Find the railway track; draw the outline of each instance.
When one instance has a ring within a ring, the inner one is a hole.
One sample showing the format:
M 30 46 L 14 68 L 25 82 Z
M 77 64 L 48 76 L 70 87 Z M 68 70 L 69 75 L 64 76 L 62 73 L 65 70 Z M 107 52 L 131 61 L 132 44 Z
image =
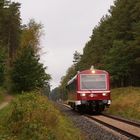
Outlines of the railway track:
M 116 131 L 117 131 L 122 134 L 126 136 L 136 140 L 140 140 L 140 126 L 138 124 L 127 121 L 127 122 L 123 120 L 117 118 L 116 120 L 116 117 L 114 118 L 109 117 L 111 116 L 99 115 L 94 116 L 86 115 L 85 116 L 93 120 L 106 126 Z
M 140 140 L 140 123 L 133 122 L 128 120 L 122 119 L 115 116 L 105 115 L 107 114 L 95 115 L 89 115 L 85 114 L 84 116 L 97 122 L 101 124 L 118 132 L 132 139 L 136 140 Z M 71 107 L 65 104 L 65 105 L 67 108 L 71 108 Z
M 107 114 L 102 113 L 104 114 L 101 115 L 114 119 L 124 122 L 125 122 L 131 125 L 135 126 L 140 127 L 140 122 L 136 121 L 129 120 L 119 117 Z

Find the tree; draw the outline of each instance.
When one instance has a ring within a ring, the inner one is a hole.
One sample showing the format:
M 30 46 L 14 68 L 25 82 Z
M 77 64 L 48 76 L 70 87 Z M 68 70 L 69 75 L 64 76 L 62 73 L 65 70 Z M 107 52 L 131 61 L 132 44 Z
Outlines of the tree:
M 45 71 L 46 67 L 45 69 L 43 66 L 44 65 L 39 62 L 39 58 L 35 53 L 32 47 L 25 47 L 23 48 L 22 48 L 13 65 L 13 69 L 11 74 L 12 76 L 13 86 L 13 90 L 21 92 L 22 91 L 28 91 L 33 90 L 37 88 L 42 88 L 47 84 L 50 79 L 50 75 L 46 74 Z
M 78 63 L 80 62 L 81 58 L 81 54 L 77 51 L 75 51 L 73 55 L 73 63 L 75 68 L 75 72 L 79 71 L 79 68 Z
M 40 45 L 40 39 L 43 34 L 42 27 L 44 26 L 40 23 L 36 23 L 34 19 L 31 19 L 28 24 L 23 26 L 22 28 L 21 39 L 21 47 L 24 47 L 29 46 L 33 47 L 34 50 L 37 54 L 40 49 L 39 47 Z
M 73 61 L 74 64 L 76 64 L 80 61 L 81 57 L 81 54 L 77 51 L 75 51 L 73 57 L 74 60 Z
M 136 86 L 140 85 L 140 75 L 138 71 L 140 71 L 139 62 L 136 60 L 139 60 L 140 53 L 139 34 L 140 28 L 139 24 L 140 22 L 139 15 L 140 9 L 138 8 L 140 5 L 140 1 L 138 0 L 130 1 L 132 0 L 116 0 L 115 3 L 115 5 L 110 9 L 112 26 L 113 33 L 114 39 L 112 43 L 112 46 L 115 48 L 113 49 L 112 47 L 107 55 L 108 56 L 107 60 L 111 56 L 110 55 L 111 50 L 113 50 L 120 54 L 119 57 L 116 57 L 116 55 L 111 55 L 112 57 L 112 61 L 114 61 L 118 64 L 116 68 L 116 71 L 119 69 L 119 73 L 117 72 L 115 74 L 114 76 L 118 77 L 121 72 L 121 78 L 119 78 L 119 83 L 124 83 L 126 84 L 121 84 L 121 86 L 127 86 L 131 85 Z M 111 63 L 109 64 L 108 61 L 106 61 L 105 65 L 113 65 L 112 66 L 113 69 L 110 69 L 111 72 L 114 69 L 113 63 Z M 124 82 L 122 82 L 122 79 L 124 79 Z
M 66 73 L 66 75 L 61 78 L 59 89 L 61 94 L 60 95 L 61 99 L 66 100 L 68 98 L 66 86 L 68 81 L 75 75 L 76 75 L 77 71 L 75 70 L 75 66 L 73 65 L 70 67 L 69 67 Z
M 99 23 L 93 30 L 92 36 L 91 36 L 89 41 L 86 44 L 83 50 L 83 55 L 82 55 L 80 60 L 77 64 L 79 70 L 83 70 L 88 68 L 92 65 L 93 65 L 97 68 L 102 69 L 104 69 L 110 72 L 111 76 L 112 85 L 120 87 L 121 86 L 140 86 L 140 40 L 140 20 L 139 16 L 140 10 L 140 1 L 138 0 L 130 1 L 132 0 L 116 0 L 113 7 L 112 5 L 109 11 L 109 15 L 104 16 L 100 21 Z
M 7 43 L 9 50 L 9 54 L 10 62 L 11 64 L 16 54 L 17 49 L 20 47 L 20 37 L 21 27 L 20 10 L 19 12 L 20 4 L 18 3 L 12 2 L 9 7 L 9 11 L 8 15 L 9 17 L 9 21 L 6 22 L 9 22 L 9 26 L 7 27 L 8 31 L 8 45 Z
M 50 84 L 47 82 L 46 82 L 43 87 L 42 91 L 43 95 L 46 95 L 50 100 L 50 95 L 51 91 L 50 88 Z
M 6 56 L 6 54 L 4 49 L 0 47 L 0 86 L 2 86 L 4 82 L 5 71 L 5 67 L 6 63 L 5 64 L 6 60 L 5 62 Z
M 8 0 L 0 0 L 0 79 L 1 83 L 0 84 L 5 83 L 4 85 L 6 86 L 9 91 L 9 87 L 11 87 L 11 83 L 13 84 L 12 86 L 14 90 L 19 91 L 26 91 L 31 90 L 34 88 L 40 88 L 45 87 L 45 89 L 48 93 L 50 91 L 49 84 L 48 82 L 50 78 L 50 75 L 45 73 L 46 68 L 39 61 L 40 58 L 38 54 L 39 54 L 40 44 L 40 38 L 42 34 L 42 26 L 40 23 L 36 23 L 34 20 L 30 20 L 30 21 L 27 25 L 21 26 L 20 9 L 20 4 L 17 2 L 12 2 Z M 12 78 L 12 83 L 11 81 Z
M 106 63 L 105 68 L 106 70 L 110 71 L 111 78 L 112 84 L 112 86 L 118 87 L 122 87 L 132 84 L 129 82 L 131 79 L 132 81 L 130 73 L 131 74 L 130 64 L 131 64 L 133 60 L 130 58 L 132 58 L 130 54 L 129 56 L 128 50 L 126 49 L 128 44 L 126 44 L 122 41 L 121 40 L 117 41 L 114 41 L 113 47 L 112 47 L 108 53 L 108 54 L 105 59 L 105 65 Z M 125 54 L 127 55 L 124 55 Z
M 51 100 L 56 101 L 60 99 L 61 98 L 62 100 L 60 91 L 59 87 L 55 87 L 57 88 L 54 88 L 51 92 L 50 96 Z
M 21 4 L 13 2 L 11 3 L 8 1 L 3 1 L 1 0 L 1 4 L 2 2 L 0 9 L 0 27 L 0 43 L 2 46 L 2 47 L 6 48 L 8 59 L 9 64 L 11 65 L 16 53 L 17 48 L 19 48 L 20 34 L 21 29 L 20 25 L 21 25 L 20 13 L 19 9 Z
M 10 76 L 9 72 L 11 67 L 12 67 L 13 60 L 16 54 L 17 48 L 19 48 L 20 32 L 21 31 L 20 24 L 21 19 L 20 18 L 20 10 L 19 12 L 20 5 L 19 3 L 11 2 L 7 0 L 0 0 L 0 55 L 1 59 L 0 66 L 0 76 L 2 79 L 1 84 L 4 83 L 7 88 L 10 84 Z

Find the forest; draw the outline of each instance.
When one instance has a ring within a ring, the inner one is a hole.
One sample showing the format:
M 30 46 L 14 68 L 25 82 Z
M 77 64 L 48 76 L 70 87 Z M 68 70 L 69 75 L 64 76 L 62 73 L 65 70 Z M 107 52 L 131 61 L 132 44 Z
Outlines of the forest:
M 66 84 L 77 72 L 85 69 L 89 69 L 93 64 L 96 69 L 102 69 L 107 71 L 110 73 L 111 81 L 111 88 L 121 87 L 136 86 L 140 86 L 140 14 L 139 16 L 140 10 L 140 0 L 115 0 L 114 5 L 110 7 L 108 14 L 103 16 L 99 22 L 93 30 L 89 40 L 85 45 L 83 49 L 83 54 L 78 53 L 80 52 L 75 51 L 73 58 L 73 65 L 69 67 L 65 75 L 61 78 L 60 86 L 53 90 L 51 95 L 54 100 L 61 98 L 67 99 L 67 95 Z
M 110 114 L 114 114 L 118 116 L 140 120 L 140 98 L 139 100 L 140 86 L 140 0 L 115 0 L 114 5 L 110 7 L 108 14 L 103 16 L 96 27 L 93 28 L 92 33 L 89 40 L 86 42 L 82 53 L 75 51 L 73 55 L 73 64 L 67 70 L 65 75 L 61 78 L 60 85 L 51 91 L 50 90 L 50 85 L 51 75 L 46 72 L 47 69 L 40 60 L 40 51 L 41 49 L 40 40 L 43 35 L 43 25 L 31 18 L 27 24 L 22 24 L 20 9 L 21 4 L 17 2 L 12 2 L 9 0 L 0 0 L 0 103 L 8 103 L 0 109 L 0 139 L 20 140 L 32 139 L 37 140 L 41 139 L 50 140 L 54 139 L 63 140 L 71 140 L 75 139 L 80 140 L 84 139 L 83 129 L 79 130 L 65 114 L 60 112 L 58 106 L 53 102 L 48 100 L 48 97 L 56 101 L 67 100 L 67 91 L 66 86 L 68 81 L 79 71 L 90 69 L 91 65 L 94 65 L 95 69 L 100 69 L 108 71 L 110 73 L 111 83 L 111 94 L 113 102 L 109 111 Z M 5 96 L 11 95 L 11 101 L 5 101 Z
M 46 66 L 45 68 L 41 62 L 40 64 L 40 38 L 42 35 L 43 31 L 43 27 L 41 23 L 37 23 L 35 20 L 31 19 L 28 24 L 24 25 L 22 23 L 20 15 L 20 3 L 16 2 L 11 2 L 7 0 L 0 0 L 0 86 L 6 88 L 8 92 L 17 92 L 21 93 L 21 92 L 44 88 L 44 89 L 48 95 L 50 89 L 49 86 L 50 75 L 46 73 Z
M 140 15 L 139 17 L 140 9 L 140 1 L 138 0 L 130 1 L 132 0 L 114 0 L 114 5 L 110 7 L 108 14 L 103 16 L 96 27 L 94 27 L 91 35 L 89 41 L 87 41 L 83 49 L 83 53 L 81 54 L 75 50 L 73 57 L 73 65 L 69 67 L 65 75 L 61 79 L 59 87 L 58 87 L 52 91 L 52 98 L 60 98 L 66 99 L 67 95 L 66 84 L 77 72 L 85 69 L 89 69 L 93 64 L 96 69 L 101 69 L 106 70 L 110 73 L 111 79 L 111 88 L 119 87 L 136 86 L 140 86 L 140 20 Z M 52 79 L 50 75 L 46 73 L 46 69 L 40 61 L 40 38 L 43 33 L 43 27 L 41 23 L 37 23 L 36 21 L 32 19 L 25 25 L 23 25 L 21 20 L 20 13 L 20 3 L 15 2 L 11 2 L 7 0 L 0 0 L 0 81 L 0 85 L 6 88 L 9 92 L 16 91 L 16 92 L 29 91 L 43 87 L 45 91 L 49 94 L 50 88 L 49 80 Z M 53 94 L 57 92 L 57 95 Z

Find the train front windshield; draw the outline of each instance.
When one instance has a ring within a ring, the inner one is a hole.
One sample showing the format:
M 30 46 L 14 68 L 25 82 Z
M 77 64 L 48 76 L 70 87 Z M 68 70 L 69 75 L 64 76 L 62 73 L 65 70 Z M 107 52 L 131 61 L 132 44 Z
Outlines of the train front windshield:
M 104 74 L 83 74 L 81 75 L 80 76 L 80 89 L 83 90 L 106 90 L 107 88 L 107 82 L 106 75 Z

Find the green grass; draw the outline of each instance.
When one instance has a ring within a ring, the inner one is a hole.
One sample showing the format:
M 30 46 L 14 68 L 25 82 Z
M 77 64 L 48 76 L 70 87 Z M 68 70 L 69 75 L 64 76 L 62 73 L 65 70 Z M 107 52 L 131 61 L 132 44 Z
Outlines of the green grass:
M 121 88 L 113 89 L 111 91 L 112 99 L 112 103 L 108 111 L 111 114 L 116 115 L 130 119 L 136 120 L 140 120 L 140 88 L 138 87 L 129 87 L 125 88 Z
M 5 108 L 1 110 L 0 111 L 0 139 L 9 140 L 26 140 L 24 139 L 31 140 L 82 140 L 80 131 L 78 129 L 74 128 L 74 126 L 71 121 L 60 113 L 46 97 L 39 95 L 39 93 L 27 93 L 17 97 Z

